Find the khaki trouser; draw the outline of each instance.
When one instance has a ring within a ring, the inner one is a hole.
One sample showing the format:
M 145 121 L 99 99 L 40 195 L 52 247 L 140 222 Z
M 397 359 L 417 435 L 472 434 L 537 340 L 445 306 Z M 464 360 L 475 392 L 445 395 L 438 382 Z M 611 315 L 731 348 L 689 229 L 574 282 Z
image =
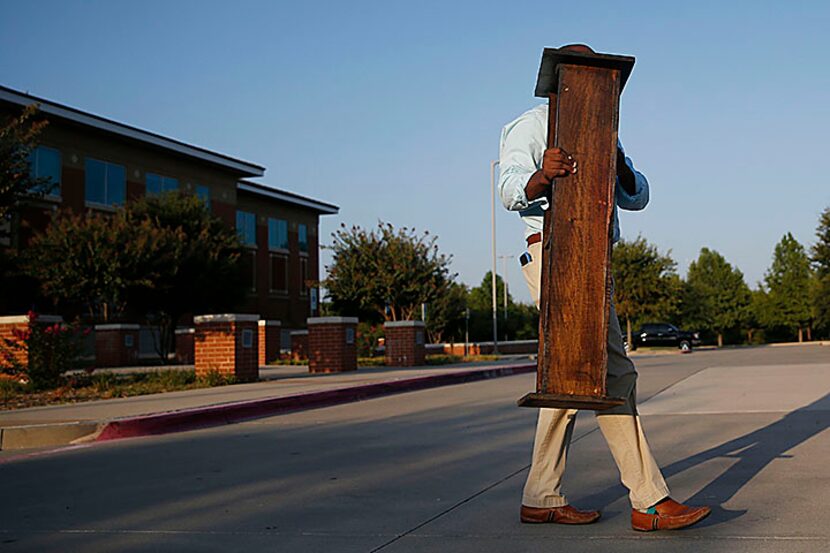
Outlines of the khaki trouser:
M 669 490 L 648 446 L 636 408 L 636 369 L 624 350 L 620 325 L 612 302 L 607 346 L 608 356 L 607 387 L 608 396 L 628 398 L 626 404 L 606 411 L 596 411 L 597 421 L 618 467 L 622 482 L 629 490 L 630 501 L 634 509 L 646 509 L 669 495 Z M 523 504 L 530 507 L 555 507 L 567 505 L 567 501 L 560 488 L 577 412 L 571 409 L 540 409 L 530 470 L 523 494 Z M 541 267 L 542 243 L 534 243 L 528 248 L 533 260 L 522 268 L 526 280 L 532 296 L 538 307 Z

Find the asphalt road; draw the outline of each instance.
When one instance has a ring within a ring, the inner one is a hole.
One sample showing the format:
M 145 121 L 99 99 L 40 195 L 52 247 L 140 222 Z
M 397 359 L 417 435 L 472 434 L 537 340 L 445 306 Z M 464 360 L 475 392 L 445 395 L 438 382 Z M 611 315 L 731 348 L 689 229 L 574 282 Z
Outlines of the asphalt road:
M 629 506 L 613 461 L 590 413 L 579 414 L 565 485 L 573 505 L 603 509 L 603 519 L 591 526 L 521 525 L 518 520 L 521 491 L 529 461 L 536 411 L 515 407 L 515 400 L 533 387 L 532 374 L 421 391 L 206 430 L 113 442 L 0 465 L 0 550 L 12 552 L 264 551 L 295 552 L 523 551 L 752 552 L 830 552 L 830 432 L 830 347 L 809 346 L 696 352 L 690 355 L 639 356 L 636 360 L 641 375 L 639 393 L 646 433 L 676 499 L 714 505 L 714 514 L 697 527 L 671 533 L 636 534 L 629 528 Z

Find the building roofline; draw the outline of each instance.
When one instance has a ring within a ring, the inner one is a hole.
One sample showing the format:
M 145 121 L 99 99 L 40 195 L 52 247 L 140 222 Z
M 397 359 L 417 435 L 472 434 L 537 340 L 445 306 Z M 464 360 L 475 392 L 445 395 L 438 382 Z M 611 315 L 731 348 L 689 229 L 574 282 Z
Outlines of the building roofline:
M 335 214 L 339 213 L 339 207 L 335 205 L 327 203 L 290 192 L 274 188 L 261 184 L 242 180 L 237 183 L 238 190 L 282 201 L 296 205 L 312 209 L 324 215 Z
M 42 113 L 59 117 L 73 122 L 117 135 L 218 165 L 248 177 L 263 176 L 265 171 L 264 167 L 167 137 L 74 108 L 41 98 L 0 85 L 0 100 L 23 106 L 38 102 Z

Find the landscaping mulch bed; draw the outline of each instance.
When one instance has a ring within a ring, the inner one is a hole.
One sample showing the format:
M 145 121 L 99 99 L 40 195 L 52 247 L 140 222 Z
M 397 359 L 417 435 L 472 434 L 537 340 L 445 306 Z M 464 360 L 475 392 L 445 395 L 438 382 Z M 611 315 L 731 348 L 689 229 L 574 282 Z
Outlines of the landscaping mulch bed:
M 430 354 L 425 357 L 425 365 L 439 365 L 486 361 L 492 361 L 500 359 L 500 355 L 478 355 L 464 356 L 444 354 Z M 358 357 L 358 367 L 374 367 L 385 366 L 385 358 L 381 356 L 373 357 Z M 309 362 L 304 359 L 296 359 L 286 358 L 276 360 L 269 363 L 271 365 L 305 365 Z
M 0 411 L 48 405 L 83 402 L 104 399 L 119 398 L 158 393 L 210 387 L 231 384 L 233 380 L 218 374 L 198 379 L 193 370 L 159 370 L 146 372 L 123 374 L 108 373 L 73 375 L 65 378 L 64 385 L 54 389 L 44 390 L 35 390 L 29 386 L 6 380 L 0 381 Z

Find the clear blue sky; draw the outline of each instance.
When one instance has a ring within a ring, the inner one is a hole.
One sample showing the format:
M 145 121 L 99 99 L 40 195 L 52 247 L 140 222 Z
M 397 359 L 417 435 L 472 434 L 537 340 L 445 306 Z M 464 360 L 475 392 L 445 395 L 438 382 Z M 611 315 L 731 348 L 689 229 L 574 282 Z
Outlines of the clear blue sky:
M 830 178 L 827 173 L 830 81 L 830 5 L 826 2 L 521 2 L 404 1 L 364 2 L 67 1 L 5 0 L 0 4 L 0 83 L 267 166 L 264 183 L 339 204 L 341 215 L 322 219 L 323 243 L 340 222 L 370 226 L 380 220 L 437 233 L 441 250 L 454 255 L 453 267 L 463 282 L 476 285 L 490 266 L 489 161 L 497 156 L 500 127 L 537 102 L 532 93 L 542 47 L 587 42 L 598 51 L 634 55 L 638 60 L 622 100 L 621 139 L 652 185 L 652 202 L 644 212 L 622 216 L 623 237 L 642 235 L 676 258 L 682 275 L 703 246 L 716 249 L 740 268 L 753 288 L 768 266 L 774 244 L 789 230 L 805 245 L 812 244 L 818 213 L 830 204 Z M 522 227 L 516 215 L 498 208 L 498 254 L 516 255 L 522 251 Z M 508 277 L 517 299 L 529 300 L 515 260 L 508 262 Z

